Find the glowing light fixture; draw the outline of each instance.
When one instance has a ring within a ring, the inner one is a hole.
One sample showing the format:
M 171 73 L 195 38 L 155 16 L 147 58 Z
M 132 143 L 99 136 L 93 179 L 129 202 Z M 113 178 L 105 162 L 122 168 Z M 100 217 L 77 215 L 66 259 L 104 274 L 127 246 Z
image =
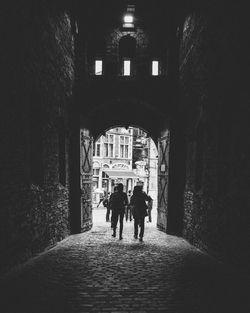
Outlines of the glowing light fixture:
M 126 14 L 124 17 L 124 23 L 127 24 L 132 24 L 134 21 L 134 19 L 132 15 L 130 14 Z

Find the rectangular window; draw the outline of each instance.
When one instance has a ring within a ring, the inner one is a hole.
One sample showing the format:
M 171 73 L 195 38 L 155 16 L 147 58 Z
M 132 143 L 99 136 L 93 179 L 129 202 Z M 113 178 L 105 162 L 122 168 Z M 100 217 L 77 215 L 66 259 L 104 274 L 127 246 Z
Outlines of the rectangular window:
M 159 61 L 152 61 L 152 76 L 159 76 Z
M 100 144 L 98 144 L 100 143 L 96 144 L 96 156 L 100 156 Z
M 93 170 L 93 175 L 98 176 L 99 176 L 100 169 L 98 168 L 94 169 Z
M 131 61 L 129 60 L 124 60 L 123 63 L 123 75 L 126 76 L 130 76 L 131 74 Z
M 107 135 L 104 138 L 104 152 L 103 156 L 106 157 L 114 157 L 114 143 L 113 145 L 114 140 L 114 136 L 109 134 L 105 134 Z
M 113 144 L 109 144 L 109 157 L 113 157 Z
M 120 157 L 123 158 L 124 158 L 124 145 L 120 145 Z
M 128 158 L 128 145 L 125 145 L 125 158 Z
M 120 136 L 120 158 L 128 158 L 129 156 L 129 137 L 127 136 Z
M 104 143 L 104 157 L 108 157 L 108 144 L 106 143 Z
M 101 60 L 95 60 L 95 75 L 102 75 L 103 73 L 103 61 Z
M 94 148 L 93 155 L 96 156 L 100 157 L 100 142 L 96 142 L 94 145 Z

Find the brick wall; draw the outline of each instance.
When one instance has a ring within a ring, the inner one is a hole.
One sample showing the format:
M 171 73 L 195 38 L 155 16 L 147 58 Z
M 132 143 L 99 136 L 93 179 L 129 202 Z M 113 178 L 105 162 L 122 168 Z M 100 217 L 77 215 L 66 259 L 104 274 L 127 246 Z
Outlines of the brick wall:
M 186 139 L 187 145 L 186 180 L 184 198 L 184 236 L 193 243 L 229 263 L 249 267 L 249 257 L 248 253 L 249 241 L 249 183 L 250 149 L 248 135 L 250 130 L 249 117 L 249 95 L 246 84 L 246 72 L 245 65 L 249 58 L 244 34 L 248 28 L 242 11 L 237 6 L 233 8 L 225 7 L 221 10 L 209 10 L 190 13 L 186 17 L 181 44 L 180 65 L 181 100 L 187 119 Z
M 1 105 L 1 180 L 1 217 L 0 221 L 1 241 L 1 262 L 4 268 L 14 265 L 62 239 L 70 233 L 68 218 L 69 213 L 68 202 L 69 195 L 68 186 L 68 174 L 64 185 L 59 182 L 59 125 L 64 124 L 66 129 L 65 154 L 65 166 L 68 173 L 68 151 L 67 108 L 71 101 L 74 72 L 74 65 L 73 60 L 74 54 L 73 39 L 71 31 L 70 19 L 65 9 L 54 4 L 50 5 L 44 1 L 37 3 L 27 1 L 25 5 L 15 1 L 7 5 L 1 13 L 1 29 L 4 46 L 0 53 L 3 64 L 1 68 L 4 79 L 2 86 Z

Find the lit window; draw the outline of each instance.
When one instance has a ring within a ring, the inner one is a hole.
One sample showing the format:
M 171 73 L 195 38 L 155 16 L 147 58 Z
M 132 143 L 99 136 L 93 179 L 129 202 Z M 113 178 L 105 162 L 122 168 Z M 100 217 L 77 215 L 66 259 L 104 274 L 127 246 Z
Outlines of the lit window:
M 123 75 L 126 76 L 130 76 L 131 70 L 131 61 L 129 60 L 124 60 L 123 65 Z
M 159 74 L 159 61 L 152 61 L 152 76 L 158 76 Z
M 103 69 L 103 61 L 101 60 L 96 60 L 95 63 L 95 75 L 102 75 Z

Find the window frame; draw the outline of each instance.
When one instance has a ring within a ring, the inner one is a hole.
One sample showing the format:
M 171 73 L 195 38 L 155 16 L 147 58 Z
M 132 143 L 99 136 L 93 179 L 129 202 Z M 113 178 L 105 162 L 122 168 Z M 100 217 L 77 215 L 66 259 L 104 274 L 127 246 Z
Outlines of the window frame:
M 130 141 L 130 136 L 122 135 L 120 136 L 119 137 L 119 157 L 123 159 L 129 159 L 130 157 L 129 145 Z M 127 150 L 127 157 L 126 154 L 126 146 L 128 147 Z M 127 140 L 128 138 L 127 142 L 128 141 L 126 144 L 126 138 Z M 123 140 L 121 139 L 123 136 Z

